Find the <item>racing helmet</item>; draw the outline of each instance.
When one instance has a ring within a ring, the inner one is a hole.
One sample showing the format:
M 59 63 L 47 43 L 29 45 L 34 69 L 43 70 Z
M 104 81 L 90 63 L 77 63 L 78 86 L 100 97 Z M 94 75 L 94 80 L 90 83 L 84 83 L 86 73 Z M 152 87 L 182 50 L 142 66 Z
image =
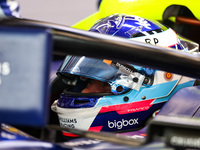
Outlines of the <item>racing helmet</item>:
M 142 129 L 146 124 L 148 119 L 154 117 L 169 98 L 178 90 L 185 87 L 193 86 L 195 79 L 167 72 L 126 63 L 117 62 L 105 59 L 99 59 L 82 56 L 73 56 L 69 55 L 65 59 L 57 72 L 58 77 L 63 79 L 67 86 L 60 95 L 59 99 L 54 102 L 51 107 L 58 115 L 59 120 L 61 127 L 67 127 L 90 131 L 94 131 L 98 132 L 102 131 L 113 132 L 124 132 Z M 119 37 L 155 45 L 188 52 L 194 52 L 198 51 L 198 44 L 179 36 L 171 29 L 157 22 L 148 20 L 140 17 L 121 14 L 114 14 L 98 21 L 91 27 L 90 31 Z M 67 136 L 74 136 L 67 132 L 63 131 L 63 134 Z

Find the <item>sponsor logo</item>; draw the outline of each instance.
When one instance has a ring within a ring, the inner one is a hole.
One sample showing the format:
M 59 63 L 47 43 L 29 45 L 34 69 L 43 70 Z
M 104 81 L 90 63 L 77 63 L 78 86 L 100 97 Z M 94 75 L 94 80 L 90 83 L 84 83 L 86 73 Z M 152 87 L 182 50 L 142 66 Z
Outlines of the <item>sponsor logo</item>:
M 187 137 L 173 136 L 170 140 L 170 144 L 174 146 L 178 146 L 189 147 L 196 148 L 200 148 L 200 138 L 191 137 Z
M 108 121 L 108 126 L 109 128 L 113 128 L 122 129 L 124 127 L 133 125 L 140 124 L 138 122 L 138 118 L 134 119 L 127 120 L 123 119 L 120 121 L 116 121 L 115 119 L 112 123 L 112 121 Z
M 77 120 L 75 119 L 69 118 L 71 119 L 67 118 L 60 118 L 60 121 L 68 123 L 77 123 Z
M 151 107 L 147 106 L 144 106 L 146 107 L 140 107 L 127 110 L 128 112 L 129 113 L 143 111 L 147 110 Z
M 0 61 L 0 86 L 2 83 L 2 76 L 8 76 L 10 73 L 10 64 L 7 62 L 3 62 L 1 63 Z
M 128 74 L 133 73 L 133 71 L 125 66 L 117 62 L 116 65 L 120 71 L 124 72 L 122 73 L 127 73 Z
M 75 124 L 77 123 L 77 120 L 72 118 L 59 118 L 60 126 L 63 127 L 75 128 Z

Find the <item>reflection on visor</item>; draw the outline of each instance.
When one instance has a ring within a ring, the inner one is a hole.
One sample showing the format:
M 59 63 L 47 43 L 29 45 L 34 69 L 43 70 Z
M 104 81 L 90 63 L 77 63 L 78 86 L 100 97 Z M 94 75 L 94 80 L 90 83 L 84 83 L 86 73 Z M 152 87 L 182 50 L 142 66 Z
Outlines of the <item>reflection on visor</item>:
M 179 42 L 178 43 L 183 46 L 183 50 L 188 52 L 191 53 L 195 52 L 199 52 L 199 45 L 196 43 L 190 40 L 188 40 L 184 38 L 179 36 Z
M 169 46 L 169 48 L 173 48 L 175 49 L 184 51 L 190 53 L 199 52 L 199 44 L 192 41 L 188 39 L 184 38 L 179 35 L 176 36 L 178 36 L 177 43 L 175 45 Z
M 118 70 L 100 60 L 86 57 L 84 56 L 80 57 L 76 56 L 67 56 L 64 62 L 59 71 L 59 72 L 63 73 L 67 73 L 84 76 L 94 79 L 97 79 L 104 82 L 108 82 L 108 81 L 112 80 L 114 74 L 116 74 Z
M 116 89 L 118 85 L 124 86 L 132 89 L 139 90 L 142 84 L 145 77 L 145 76 L 141 74 L 133 67 L 131 68 L 126 66 L 119 63 L 115 63 L 111 61 L 107 60 L 102 60 L 93 58 L 89 58 L 84 56 L 81 57 L 77 56 L 69 56 L 71 55 L 67 56 L 64 62 L 61 66 L 58 72 L 62 74 L 64 73 L 68 73 L 76 75 L 84 76 L 88 78 L 99 80 L 104 82 L 108 82 L 112 87 L 112 88 L 116 87 Z

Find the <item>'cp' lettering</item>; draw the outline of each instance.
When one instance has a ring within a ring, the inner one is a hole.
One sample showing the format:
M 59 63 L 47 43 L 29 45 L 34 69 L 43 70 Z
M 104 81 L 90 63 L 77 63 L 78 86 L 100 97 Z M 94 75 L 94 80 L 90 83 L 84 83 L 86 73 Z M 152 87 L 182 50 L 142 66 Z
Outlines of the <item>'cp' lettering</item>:
M 151 39 L 147 38 L 146 40 L 145 38 L 145 42 L 148 44 L 152 44 L 152 43 Z M 156 44 L 160 41 L 156 38 L 153 38 L 153 44 L 157 45 Z

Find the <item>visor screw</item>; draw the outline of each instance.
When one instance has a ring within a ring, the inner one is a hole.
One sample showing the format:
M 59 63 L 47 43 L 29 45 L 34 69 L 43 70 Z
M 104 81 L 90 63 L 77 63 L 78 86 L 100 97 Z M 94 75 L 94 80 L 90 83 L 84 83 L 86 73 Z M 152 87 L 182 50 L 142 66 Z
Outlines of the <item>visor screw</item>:
M 123 91 L 123 87 L 122 86 L 118 86 L 116 90 L 118 92 L 122 92 Z
M 129 101 L 129 97 L 125 96 L 124 99 L 125 102 Z
M 148 84 L 149 82 L 149 78 L 145 77 L 144 81 L 143 82 L 144 84 Z
M 146 96 L 142 96 L 142 99 L 145 100 L 146 98 Z
M 134 83 L 135 82 L 138 82 L 138 78 L 136 77 L 132 79 Z

